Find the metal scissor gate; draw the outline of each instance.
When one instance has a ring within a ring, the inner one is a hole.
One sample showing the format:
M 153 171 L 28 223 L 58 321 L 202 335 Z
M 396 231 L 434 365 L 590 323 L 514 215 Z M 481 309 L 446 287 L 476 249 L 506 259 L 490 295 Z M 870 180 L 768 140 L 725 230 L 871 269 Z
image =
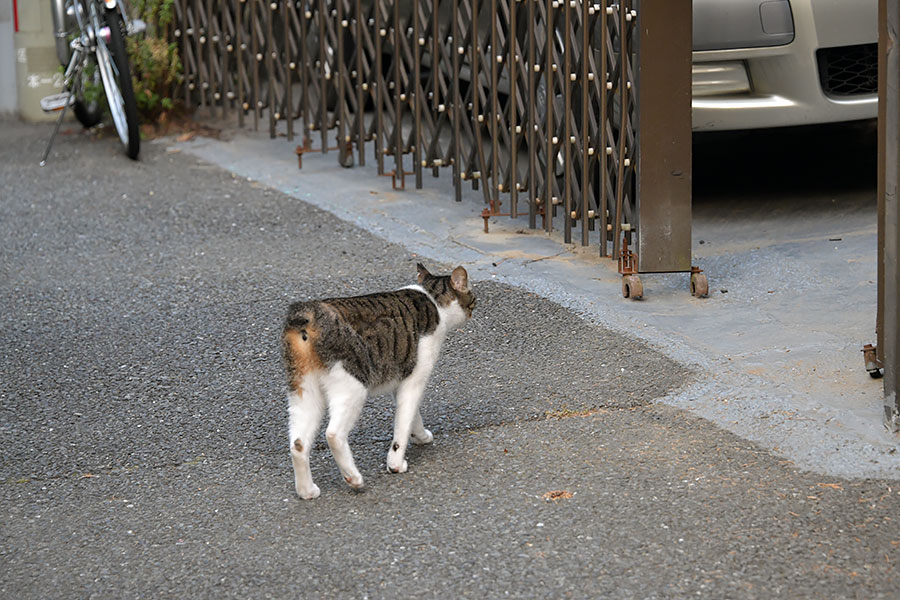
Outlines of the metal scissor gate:
M 421 188 L 425 171 L 451 173 L 459 201 L 464 184 L 483 194 L 486 216 L 528 216 L 530 228 L 562 229 L 566 243 L 597 244 L 601 255 L 619 259 L 623 274 L 690 270 L 691 126 L 690 120 L 691 0 L 240 0 L 176 0 L 176 31 L 185 72 L 185 101 L 219 113 L 236 112 L 240 120 L 267 121 L 272 137 L 280 126 L 290 139 L 299 138 L 298 153 L 336 150 L 341 164 L 366 163 L 366 144 L 373 145 L 379 174 L 392 175 L 395 187 L 405 188 L 410 177 Z

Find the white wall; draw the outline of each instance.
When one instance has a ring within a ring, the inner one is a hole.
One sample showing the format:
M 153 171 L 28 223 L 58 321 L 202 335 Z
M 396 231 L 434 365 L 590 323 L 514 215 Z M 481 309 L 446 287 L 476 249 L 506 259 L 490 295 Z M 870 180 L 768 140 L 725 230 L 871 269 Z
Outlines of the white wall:
M 12 0 L 0 0 L 0 114 L 17 112 L 16 70 L 14 38 L 14 29 L 12 5 Z

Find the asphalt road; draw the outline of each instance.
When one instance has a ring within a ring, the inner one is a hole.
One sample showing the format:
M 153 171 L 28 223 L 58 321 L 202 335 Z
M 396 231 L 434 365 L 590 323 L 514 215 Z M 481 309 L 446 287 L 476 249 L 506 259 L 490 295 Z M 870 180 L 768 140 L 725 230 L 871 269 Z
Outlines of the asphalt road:
M 48 167 L 36 166 L 50 127 L 1 121 L 0 138 L 0 596 L 13 598 L 234 597 L 588 597 L 645 598 L 896 597 L 900 586 L 900 482 L 825 478 L 797 470 L 790 463 L 695 417 L 652 401 L 699 378 L 646 345 L 600 327 L 539 296 L 497 283 L 478 282 L 476 318 L 450 337 L 428 390 L 422 415 L 436 442 L 411 451 L 409 473 L 390 476 L 382 466 L 390 439 L 389 399 L 372 398 L 351 441 L 368 489 L 356 494 L 344 484 L 320 436 L 312 469 L 323 496 L 306 503 L 293 494 L 278 332 L 289 300 L 390 289 L 413 281 L 417 257 L 318 209 L 154 143 L 145 145 L 140 163 L 128 161 L 112 141 L 75 133 L 61 137 Z

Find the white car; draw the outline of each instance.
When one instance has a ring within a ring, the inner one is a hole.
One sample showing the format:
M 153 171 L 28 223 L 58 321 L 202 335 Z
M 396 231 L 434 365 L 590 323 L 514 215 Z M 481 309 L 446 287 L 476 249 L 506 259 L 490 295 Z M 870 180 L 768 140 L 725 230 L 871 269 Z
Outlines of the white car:
M 877 116 L 877 0 L 693 0 L 693 130 L 697 131 L 749 129 L 871 119 Z

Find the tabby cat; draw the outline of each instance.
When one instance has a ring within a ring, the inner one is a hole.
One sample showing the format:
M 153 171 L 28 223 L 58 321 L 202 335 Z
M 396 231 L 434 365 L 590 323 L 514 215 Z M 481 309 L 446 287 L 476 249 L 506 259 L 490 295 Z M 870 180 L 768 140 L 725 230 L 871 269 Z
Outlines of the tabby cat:
M 354 462 L 347 438 L 359 416 L 367 395 L 393 392 L 396 400 L 393 441 L 387 455 L 387 469 L 394 473 L 405 472 L 409 466 L 404 458 L 410 437 L 418 445 L 433 441 L 432 433 L 424 427 L 418 406 L 447 332 L 471 318 L 476 299 L 469 286 L 467 271 L 460 265 L 448 276 L 433 276 L 422 264 L 418 264 L 418 283 L 398 290 L 361 296 L 294 303 L 290 306 L 282 336 L 290 390 L 288 395 L 290 448 L 297 494 L 306 500 L 319 496 L 320 489 L 313 483 L 309 463 L 309 455 L 327 403 L 329 414 L 326 438 L 342 475 L 352 488 L 360 489 L 364 481 Z

